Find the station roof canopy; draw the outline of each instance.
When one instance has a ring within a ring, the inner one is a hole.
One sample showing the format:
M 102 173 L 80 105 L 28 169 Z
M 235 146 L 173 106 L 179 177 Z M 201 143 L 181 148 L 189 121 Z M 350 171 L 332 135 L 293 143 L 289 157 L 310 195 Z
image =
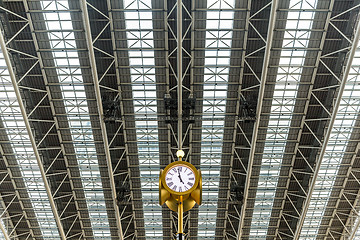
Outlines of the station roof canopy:
M 1 0 L 0 8 L 0 239 L 58 240 L 73 239 L 167 240 L 177 238 L 177 213 L 159 205 L 159 171 L 177 159 L 176 152 L 180 147 L 185 153 L 184 160 L 201 169 L 203 181 L 203 203 L 184 214 L 185 240 L 273 240 L 360 239 L 360 152 L 360 15 L 360 0 L 74 0 Z

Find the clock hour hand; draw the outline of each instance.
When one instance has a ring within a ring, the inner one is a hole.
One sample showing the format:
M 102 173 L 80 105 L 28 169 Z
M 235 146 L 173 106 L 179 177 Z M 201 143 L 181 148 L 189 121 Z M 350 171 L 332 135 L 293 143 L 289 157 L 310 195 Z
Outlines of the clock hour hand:
M 181 177 L 179 169 L 178 170 L 178 176 L 180 180 L 180 183 L 181 181 L 184 185 L 184 183 Z

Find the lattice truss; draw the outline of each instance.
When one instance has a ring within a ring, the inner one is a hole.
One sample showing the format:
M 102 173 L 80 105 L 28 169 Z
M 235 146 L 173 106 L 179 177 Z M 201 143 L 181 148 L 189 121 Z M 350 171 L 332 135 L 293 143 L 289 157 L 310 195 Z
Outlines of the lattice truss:
M 203 171 L 203 203 L 185 214 L 185 239 L 360 239 L 359 225 L 360 169 L 359 147 L 360 75 L 359 20 L 360 2 L 356 0 L 209 0 L 205 1 L 145 0 L 9 0 L 1 3 L 0 8 L 0 239 L 175 239 L 177 231 L 177 214 L 158 204 L 158 170 L 176 159 L 180 133 L 187 160 Z M 179 85 L 181 81 L 183 110 L 182 129 L 178 125 Z M 177 19 L 181 15 L 180 28 Z

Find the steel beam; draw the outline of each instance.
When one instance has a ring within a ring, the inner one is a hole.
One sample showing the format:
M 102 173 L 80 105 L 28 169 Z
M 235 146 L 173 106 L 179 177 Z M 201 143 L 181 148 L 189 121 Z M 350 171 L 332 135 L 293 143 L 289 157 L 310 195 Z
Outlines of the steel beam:
M 111 9 L 111 0 L 107 0 L 107 9 L 109 14 L 110 28 L 112 47 L 114 51 L 114 56 L 115 73 L 117 81 L 118 90 L 118 94 L 120 101 L 120 105 L 121 113 L 125 114 L 124 108 L 124 104 L 123 102 L 121 85 L 124 84 L 119 80 L 121 79 L 119 70 L 120 66 L 118 60 L 118 51 L 116 51 L 116 47 L 115 32 L 113 17 L 113 9 Z M 122 116 L 123 126 L 123 134 L 124 138 L 127 164 L 130 165 L 130 160 L 129 156 L 130 156 L 128 149 L 129 148 L 128 143 L 128 135 L 127 130 L 136 130 L 132 128 L 128 129 L 126 126 L 125 118 L 126 117 Z M 133 191 L 135 188 L 134 189 L 132 185 L 131 172 L 129 167 L 128 170 L 129 180 L 130 186 L 131 198 L 132 200 L 131 205 L 133 210 L 134 222 L 135 233 L 134 237 L 138 237 L 138 231 L 136 228 L 136 221 L 135 208 L 134 201 L 135 201 Z M 136 153 L 136 156 L 138 156 L 138 153 Z M 134 116 L 134 114 L 131 115 Z M 131 114 L 126 114 L 129 115 Z
M 11 61 L 3 34 L 0 30 L 0 41 L 1 49 L 3 53 L 6 64 L 7 65 L 11 81 L 14 89 L 21 113 L 23 117 L 24 122 L 34 153 L 41 175 L 51 208 L 58 228 L 61 239 L 66 240 L 66 235 L 64 230 L 58 213 L 56 207 L 51 191 L 45 172 L 37 146 L 30 124 L 25 108 L 24 104 L 21 97 L 20 91 Z
M 105 123 L 103 119 L 104 113 L 102 104 L 98 73 L 97 72 L 96 60 L 95 59 L 94 47 L 92 43 L 92 38 L 90 24 L 87 7 L 87 0 L 80 0 L 81 8 L 82 12 L 83 22 L 86 38 L 87 48 L 88 46 L 89 57 L 92 74 L 93 79 L 96 98 L 97 105 L 99 113 L 99 118 L 100 126 L 102 134 L 102 138 L 104 142 L 104 150 L 108 167 L 107 167 L 110 183 L 113 203 L 118 231 L 118 237 L 122 240 L 124 239 L 121 222 L 121 219 L 119 209 L 116 203 L 116 191 L 115 182 L 113 174 L 113 169 L 109 147 L 107 134 L 106 127 Z
M 72 190 L 75 190 L 72 174 L 70 170 L 67 155 L 65 149 L 64 142 L 60 133 L 62 129 L 60 128 L 59 123 L 53 102 L 53 100 L 50 89 L 50 85 L 47 79 L 48 78 L 44 68 L 43 59 L 42 59 L 38 43 L 36 38 L 35 31 L 31 17 L 29 8 L 27 0 L 22 0 L 24 8 L 26 12 L 26 16 L 29 22 L 29 28 L 30 28 L 33 41 L 35 49 L 41 70 L 41 75 L 38 75 L 43 78 L 51 111 L 53 115 L 54 122 L 57 132 L 57 136 L 59 139 L 61 151 L 63 155 L 64 160 L 67 167 L 67 173 L 69 177 L 70 183 Z M 85 234 L 83 221 L 79 209 L 80 211 L 79 205 L 77 201 L 76 192 L 73 193 L 76 207 L 80 222 L 81 228 L 82 233 L 84 237 L 89 237 L 85 235 Z M 57 158 L 56 157 L 52 163 L 45 172 L 46 173 L 51 167 L 54 162 Z
M 316 75 L 317 77 L 317 72 L 320 62 L 321 55 L 324 44 L 325 44 L 326 36 L 329 24 L 331 20 L 331 13 L 333 9 L 334 1 L 335 0 L 331 0 L 330 3 L 329 7 L 329 11 L 327 15 L 324 27 L 324 31 L 322 35 L 320 44 L 315 65 L 314 64 L 315 69 L 313 72 L 311 80 L 311 86 L 309 87 L 309 91 L 306 103 L 304 109 L 304 115 L 301 120 L 300 127 L 300 128 L 297 139 L 301 139 L 300 138 L 303 133 L 304 125 L 308 125 L 306 123 L 306 113 L 308 109 L 310 103 L 310 99 L 313 89 L 313 85 L 315 81 Z M 289 200 L 289 201 L 298 214 L 300 215 L 297 210 L 295 206 L 288 196 L 287 195 L 287 190 L 286 190 L 282 202 L 281 207 L 282 205 L 282 210 L 280 210 L 277 226 L 275 231 L 275 235 L 279 234 L 278 233 L 282 215 L 284 214 L 283 209 L 286 201 Z M 295 180 L 302 190 L 303 189 L 301 185 L 293 173 L 293 167 L 292 165 L 289 172 L 289 176 L 287 180 L 286 187 L 288 189 L 290 184 L 291 178 L 291 173 Z M 296 154 L 298 151 L 302 154 L 299 149 L 299 143 L 296 143 L 296 144 L 292 159 L 292 162 L 294 162 L 296 158 Z M 306 161 L 309 166 L 310 166 L 305 157 L 303 160 Z M 316 137 L 315 134 L 314 137 Z
M 263 102 L 266 81 L 270 58 L 270 52 L 273 40 L 273 36 L 276 20 L 276 12 L 278 4 L 278 0 L 273 0 L 271 8 L 268 29 L 267 36 L 266 45 L 263 64 L 262 69 L 261 79 L 259 91 L 258 102 L 256 114 L 256 119 L 254 124 L 254 128 L 251 142 L 252 144 L 250 150 L 249 159 L 248 163 L 247 170 L 248 171 L 246 180 L 244 190 L 243 204 L 241 209 L 237 239 L 240 240 L 242 239 L 243 229 L 245 216 L 248 199 L 248 193 L 250 185 L 250 181 L 252 176 L 252 171 L 255 153 L 256 148 L 256 144 L 260 122 L 260 119 Z
M 360 144 L 358 144 L 353 154 L 352 159 L 347 170 L 346 177 L 343 182 L 340 190 L 340 193 L 336 201 L 336 204 L 334 210 L 333 208 L 332 218 L 330 221 L 325 234 L 326 237 L 328 233 L 330 233 L 335 214 L 338 215 L 337 212 L 338 212 L 340 203 L 342 199 L 342 197 L 346 198 L 345 194 L 346 187 L 352 174 L 352 168 L 356 158 L 356 154 L 359 150 L 360 148 Z M 347 226 L 351 226 L 351 215 L 349 215 L 344 225 L 344 230 L 343 228 L 342 236 L 347 236 L 355 234 L 360 223 L 356 223 L 356 225 L 351 228 L 352 230 L 350 234 L 348 233 L 346 225 Z M 350 212 L 351 210 L 352 209 L 356 209 L 356 205 L 357 206 L 360 199 L 359 198 L 355 198 L 354 202 L 352 204 L 346 199 L 348 204 L 350 205 Z M 357 194 L 358 196 L 360 193 L 360 187 L 359 190 Z M 339 211 L 339 215 L 343 212 Z M 357 210 L 354 212 L 358 214 Z M 358 183 L 360 182 L 355 181 Z M 357 180 L 356 177 L 355 180 Z M 340 218 L 339 221 L 341 221 Z
M 236 143 L 237 127 L 241 128 L 239 124 L 238 125 L 238 120 L 236 117 L 234 120 L 234 129 L 233 134 L 231 151 L 230 168 L 228 183 L 227 187 L 227 189 L 228 187 L 226 200 L 230 199 L 231 191 L 230 192 L 231 186 L 231 176 L 233 172 L 233 168 L 232 168 L 235 156 L 235 151 L 236 151 L 235 147 Z M 235 111 L 235 116 L 239 115 L 241 99 L 242 95 L 242 86 L 241 81 L 243 80 L 245 63 L 246 59 L 246 51 L 242 51 L 241 59 L 240 72 L 239 84 L 238 89 L 238 93 Z M 248 34 L 250 19 L 251 4 L 251 0 L 247 0 L 247 9 L 244 37 L 242 48 L 246 49 L 247 44 L 248 40 Z M 226 236 L 226 230 L 227 221 L 230 222 L 232 228 L 234 232 L 234 234 L 237 234 L 237 232 L 234 228 L 228 215 L 229 204 L 226 205 L 223 229 L 223 236 Z M 244 132 L 242 132 L 242 133 L 246 139 L 247 138 Z M 238 160 L 241 161 L 241 159 Z M 217 221 L 219 221 L 218 218 Z
M 345 70 L 342 76 L 342 81 L 339 87 L 338 94 L 329 123 L 323 142 L 318 158 L 312 179 L 309 188 L 305 202 L 303 205 L 303 210 L 299 218 L 299 219 L 294 236 L 294 240 L 298 240 L 300 236 L 301 231 L 307 212 L 315 186 L 318 175 L 320 170 L 321 164 L 323 160 L 330 137 L 333 126 L 335 122 L 341 101 L 342 96 L 344 91 L 347 80 L 351 67 L 360 37 L 360 24 L 358 24 L 354 37 L 345 69 Z
M 16 187 L 16 182 L 14 181 L 15 177 L 13 177 L 10 166 L 9 166 L 7 157 L 4 152 L 3 148 L 0 143 L 0 154 L 1 154 L 4 161 L 4 163 L 6 167 L 8 176 L 10 177 L 10 181 L 12 184 L 14 188 L 15 192 L 15 194 L 21 207 L 22 214 L 25 216 L 25 220 L 29 228 L 30 234 L 33 238 L 34 236 L 34 234 L 30 223 L 26 213 L 24 209 L 25 209 L 23 202 L 21 201 L 20 194 L 17 188 Z M 2 204 L 4 209 L 5 209 L 5 205 L 3 201 Z M 4 196 L 4 195 L 0 197 L 3 198 Z M 12 217 L 9 213 L 10 218 Z

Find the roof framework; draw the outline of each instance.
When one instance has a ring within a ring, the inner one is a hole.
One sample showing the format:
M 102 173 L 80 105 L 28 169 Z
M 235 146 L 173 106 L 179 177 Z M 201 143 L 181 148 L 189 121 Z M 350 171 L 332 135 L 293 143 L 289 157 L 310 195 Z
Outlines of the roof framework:
M 184 1 L 168 0 L 105 0 L 6 0 L 0 7 L 0 90 L 0 239 L 169 239 L 176 238 L 178 216 L 165 207 L 158 206 L 158 170 L 175 160 L 179 144 L 186 153 L 185 159 L 202 170 L 204 179 L 204 203 L 184 215 L 185 239 L 357 239 L 360 235 L 359 199 L 360 195 L 359 119 L 360 103 L 360 46 L 360 0 L 254 0 L 250 1 L 232 0 Z M 181 122 L 178 117 L 179 103 L 183 111 Z

